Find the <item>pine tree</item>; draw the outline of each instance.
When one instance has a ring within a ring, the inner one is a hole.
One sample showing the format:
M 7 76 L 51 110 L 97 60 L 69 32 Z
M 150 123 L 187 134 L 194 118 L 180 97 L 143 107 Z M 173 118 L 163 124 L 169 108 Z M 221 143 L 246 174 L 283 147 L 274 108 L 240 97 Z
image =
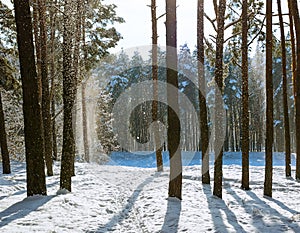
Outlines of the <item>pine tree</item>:
M 289 5 L 293 8 L 290 9 L 293 15 L 294 25 L 295 25 L 296 39 L 296 56 L 297 60 L 296 65 L 296 73 L 295 82 L 296 86 L 295 90 L 296 100 L 295 98 L 296 108 L 296 157 L 297 155 L 296 162 L 296 179 L 300 181 L 300 131 L 298 130 L 300 127 L 300 19 L 298 5 L 297 1 L 294 1 L 290 0 L 293 2 Z
M 41 108 L 39 104 L 38 83 L 34 56 L 34 52 L 32 28 L 31 16 L 29 2 L 26 0 L 15 0 L 14 3 L 16 26 L 17 24 L 17 39 L 19 55 L 21 76 L 23 91 L 23 104 L 25 135 L 26 159 L 27 181 L 27 195 L 30 196 L 37 194 L 46 195 L 46 187 L 44 165 L 42 122 Z
M 10 162 L 9 154 L 7 144 L 7 136 L 5 128 L 5 123 L 3 107 L 2 100 L 1 89 L 0 91 L 0 144 L 1 148 L 2 162 L 3 174 L 9 174 L 11 173 Z
M 63 142 L 62 154 L 61 163 L 60 186 L 61 189 L 65 189 L 71 192 L 71 178 L 74 172 L 73 167 L 75 155 L 75 141 L 73 127 L 73 119 L 72 121 L 73 113 L 73 108 L 75 103 L 76 87 L 76 83 L 74 72 L 72 65 L 73 62 L 72 57 L 72 36 L 73 26 L 71 22 L 72 10 L 72 2 L 68 0 L 64 0 L 64 14 L 63 49 L 63 103 L 64 107 Z
M 218 196 L 216 197 L 222 198 L 222 180 L 223 176 L 222 172 L 223 156 L 223 145 L 220 150 L 218 152 L 218 145 L 223 142 L 221 136 L 220 131 L 222 131 L 222 115 L 221 117 L 222 101 L 223 101 L 221 95 L 216 95 L 215 100 L 215 159 L 214 176 L 214 180 L 213 195 Z M 215 73 L 216 89 L 217 87 L 222 94 L 223 91 L 223 58 L 224 36 L 224 26 L 226 6 L 226 0 L 220 0 L 218 8 L 216 12 L 217 18 L 217 38 L 216 40 Z
M 273 157 L 272 153 L 273 145 L 273 136 L 274 132 L 273 127 L 273 87 L 272 64 L 272 8 L 272 0 L 267 0 L 266 11 L 266 51 L 266 143 L 265 147 L 266 153 L 265 174 L 264 191 L 264 195 L 272 197 L 272 183 Z
M 199 97 L 200 111 L 200 118 L 201 136 L 202 158 L 202 183 L 206 184 L 210 184 L 209 163 L 209 151 L 208 147 L 209 143 L 209 133 L 207 116 L 206 93 L 205 73 L 204 64 L 204 0 L 198 0 L 197 27 L 197 50 L 198 72 L 199 91 L 198 95 Z
M 242 189 L 249 190 L 249 104 L 248 81 L 248 0 L 243 0 L 242 13 L 242 90 L 243 88 L 242 97 L 242 107 L 243 105 L 242 112 Z
M 170 170 L 169 193 L 168 191 L 169 197 L 176 197 L 180 199 L 182 198 L 182 166 L 180 146 L 180 122 L 178 114 L 179 114 L 178 97 L 178 92 L 174 92 L 170 90 L 170 86 L 174 86 L 177 90 L 178 88 L 177 58 L 177 35 L 176 12 L 176 0 L 166 0 L 166 39 L 167 51 L 166 55 L 167 73 L 167 82 L 168 86 L 167 88 L 168 114 L 168 129 L 167 131 L 169 156 L 170 158 Z
M 39 17 L 40 37 L 41 70 L 42 88 L 42 107 L 43 127 L 44 143 L 45 157 L 47 172 L 48 177 L 53 175 L 53 170 L 52 165 L 53 167 L 52 150 L 52 124 L 50 110 L 50 101 L 49 85 L 48 66 L 47 40 L 46 17 L 46 4 L 45 0 L 38 0 Z
M 152 67 L 153 89 L 153 97 L 154 99 L 152 103 L 152 120 L 153 122 L 157 122 L 158 118 L 158 84 L 157 85 L 158 77 L 158 68 L 157 41 L 158 37 L 157 32 L 157 23 L 156 8 L 157 8 L 156 4 L 156 0 L 151 0 L 151 7 L 152 29 Z M 163 171 L 163 170 L 162 148 L 160 144 L 159 131 L 157 125 L 155 125 L 154 130 L 155 149 L 156 153 L 157 171 L 159 172 Z
M 111 111 L 111 106 L 112 100 L 111 95 L 104 90 L 100 92 L 99 98 L 97 102 L 97 134 L 100 144 L 100 151 L 103 152 L 108 155 L 113 151 L 117 150 L 119 148 L 116 136 L 114 135 L 113 128 L 113 115 Z
M 282 75 L 283 97 L 284 119 L 285 141 L 285 152 L 286 160 L 285 158 L 286 164 L 286 177 L 290 177 L 291 175 L 291 159 L 290 132 L 288 106 L 287 82 L 287 60 L 286 51 L 285 34 L 284 25 L 281 6 L 281 0 L 277 0 L 279 19 L 280 24 L 281 40 L 282 65 Z

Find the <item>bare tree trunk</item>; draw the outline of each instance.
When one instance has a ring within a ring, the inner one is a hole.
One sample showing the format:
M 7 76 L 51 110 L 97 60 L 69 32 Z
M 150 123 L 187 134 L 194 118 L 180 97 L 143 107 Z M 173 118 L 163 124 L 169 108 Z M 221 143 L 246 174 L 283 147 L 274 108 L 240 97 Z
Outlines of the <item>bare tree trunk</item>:
M 89 149 L 88 133 L 87 124 L 87 117 L 86 100 L 85 92 L 86 90 L 86 83 L 84 80 L 82 83 L 82 90 L 81 88 L 82 94 L 82 118 L 83 136 L 84 153 L 84 157 L 86 162 L 90 162 Z
M 160 141 L 158 125 L 154 122 L 157 122 L 158 118 L 157 119 L 158 109 L 158 82 L 157 84 L 158 78 L 158 70 L 157 45 L 158 36 L 157 33 L 157 23 L 156 8 L 157 8 L 156 4 L 156 0 L 151 0 L 152 30 L 152 65 L 153 87 L 153 96 L 154 100 L 152 103 L 152 120 L 154 123 L 154 137 L 155 142 L 154 144 L 156 153 L 157 171 L 159 172 L 163 171 L 162 146 L 161 148 L 160 143 Z
M 55 109 L 55 80 L 54 82 L 56 74 L 55 63 L 55 35 L 56 19 L 57 17 L 54 6 L 55 6 L 57 1 L 55 0 L 52 4 L 50 12 L 50 25 L 51 29 L 50 34 L 50 54 L 51 58 L 49 59 L 50 65 L 50 76 L 51 84 L 50 93 L 51 109 L 51 113 L 52 123 L 51 121 L 52 129 L 52 141 L 53 159 L 56 160 L 58 159 L 57 146 L 56 127 L 55 114 L 56 116 Z
M 60 184 L 60 188 L 65 190 L 71 191 L 71 178 L 74 171 L 73 166 L 75 154 L 75 142 L 73 128 L 72 114 L 74 106 L 74 102 L 76 94 L 76 82 L 74 73 L 72 65 L 73 64 L 72 55 L 72 27 L 71 20 L 70 16 L 72 15 L 71 0 L 65 0 L 64 5 L 64 15 L 63 22 L 64 26 L 63 37 L 63 96 L 64 114 L 63 137 L 63 143 L 61 165 Z
M 201 137 L 202 159 L 202 184 L 210 184 L 209 163 L 209 152 L 208 148 L 209 142 L 209 135 L 207 117 L 206 93 L 205 71 L 204 68 L 204 0 L 198 0 L 197 23 L 197 48 L 198 70 L 198 78 L 199 92 L 198 92 L 200 108 L 200 117 Z
M 296 157 L 297 155 L 296 162 L 296 179 L 300 181 L 300 129 L 300 78 L 300 21 L 299 14 L 298 5 L 297 1 L 290 1 L 293 3 L 291 4 L 292 8 L 293 18 L 295 27 L 296 37 L 296 56 L 297 60 L 296 65 L 297 63 L 296 70 L 296 75 L 295 79 L 296 83 L 296 97 L 295 101 L 296 105 Z
M 43 127 L 44 143 L 45 157 L 47 172 L 48 177 L 53 175 L 53 171 L 52 164 L 53 166 L 52 153 L 52 130 L 50 108 L 50 97 L 49 88 L 48 65 L 47 41 L 46 28 L 46 18 L 45 20 L 46 9 L 45 0 L 38 0 L 39 10 L 39 17 L 40 37 L 41 69 L 42 91 L 42 107 Z
M 88 163 L 90 160 L 90 156 L 89 145 L 87 129 L 88 131 L 87 120 L 86 100 L 85 95 L 86 82 L 87 82 L 89 77 L 81 77 L 85 80 L 82 81 L 82 120 L 83 136 L 84 150 L 85 155 L 85 159 Z M 86 21 L 85 16 L 85 12 L 82 13 L 82 17 L 81 22 L 82 28 L 82 40 L 84 51 L 83 73 L 85 73 L 87 72 L 86 63 L 85 63 L 87 59 L 86 40 L 85 35 L 85 27 Z M 82 0 L 78 0 L 80 1 Z
M 24 125 L 26 157 L 27 185 L 27 195 L 30 196 L 38 194 L 43 195 L 47 195 L 44 166 L 43 134 L 42 129 L 42 121 L 41 108 L 39 102 L 39 85 L 37 77 L 34 54 L 32 27 L 32 22 L 29 3 L 27 0 L 15 0 L 14 3 L 16 25 L 17 27 L 17 39 L 22 83 L 23 93 L 23 103 Z
M 39 101 L 42 101 L 42 92 L 41 73 L 41 54 L 40 35 L 39 19 L 38 4 L 38 0 L 33 0 L 32 4 L 33 6 L 33 14 L 32 12 L 33 18 L 33 25 L 34 39 L 35 51 L 36 57 L 37 73 L 39 88 Z
M 168 147 L 170 159 L 170 171 L 169 192 L 169 197 L 176 197 L 180 200 L 182 197 L 182 163 L 181 159 L 180 136 L 180 125 L 179 114 L 178 95 L 178 91 L 174 92 L 169 88 L 173 86 L 178 90 L 178 83 L 177 60 L 177 34 L 176 11 L 176 0 L 166 0 L 166 41 L 167 49 L 166 53 L 167 75 L 167 90 L 168 112 L 168 128 L 167 132 L 168 136 Z
M 215 154 L 214 177 L 213 195 L 218 196 L 216 197 L 222 198 L 222 182 L 223 174 L 222 170 L 223 160 L 223 146 L 219 151 L 218 145 L 223 142 L 223 138 L 221 137 L 223 128 L 222 123 L 223 125 L 222 118 L 222 113 L 221 109 L 223 108 L 222 104 L 223 100 L 221 95 L 216 95 L 215 100 L 215 150 L 214 148 Z M 218 11 L 216 12 L 217 18 L 217 29 L 216 48 L 216 52 L 215 75 L 215 79 L 217 87 L 222 94 L 223 90 L 223 58 L 224 36 L 224 26 L 226 6 L 226 0 L 220 0 L 219 2 Z
M 52 135 L 53 139 L 52 137 L 53 149 L 53 156 L 54 160 L 58 160 L 57 143 L 56 127 L 55 118 L 56 112 L 55 114 L 56 110 L 55 105 L 55 101 L 56 100 L 52 99 L 51 104 L 51 109 L 52 125 Z
M 289 23 L 291 43 L 292 57 L 291 67 L 292 69 L 292 77 L 294 89 L 294 98 L 296 102 L 296 71 L 297 65 L 296 50 L 295 35 L 294 26 L 293 11 L 293 7 L 292 0 L 286 0 L 288 1 L 289 15 Z
M 79 74 L 79 64 L 80 48 L 80 44 L 82 29 L 81 31 L 82 23 L 82 7 L 84 7 L 82 0 L 77 0 L 76 3 L 76 12 L 75 33 L 75 37 L 73 55 L 73 62 L 72 66 L 74 78 L 74 91 L 75 101 L 74 106 L 72 111 L 73 125 L 73 131 L 75 143 L 75 152 L 73 157 L 72 158 L 72 176 L 75 176 L 75 166 L 76 146 L 76 138 L 77 132 L 76 128 L 77 116 L 77 106 L 78 102 L 77 93 L 78 82 Z
M 249 190 L 249 133 L 249 102 L 248 79 L 248 24 L 248 0 L 243 0 L 242 13 L 242 148 L 241 146 L 242 152 L 242 189 Z
M 2 162 L 3 174 L 9 174 L 11 173 L 10 162 L 9 153 L 7 143 L 7 136 L 5 128 L 5 121 L 3 108 L 1 92 L 0 90 L 0 144 L 1 148 Z
M 272 182 L 273 164 L 272 166 L 273 160 L 273 155 L 272 153 L 274 137 L 273 118 L 273 88 L 272 65 L 272 47 L 273 49 L 272 42 L 272 0 L 267 0 L 266 9 L 266 24 L 267 22 L 266 29 L 266 141 L 265 152 L 266 156 L 265 169 L 264 194 L 267 196 L 272 197 Z
M 286 172 L 286 177 L 291 177 L 291 156 L 290 135 L 290 126 L 289 121 L 288 104 L 287 83 L 287 64 L 285 36 L 284 25 L 282 13 L 281 0 L 277 0 L 278 9 L 280 26 L 281 38 L 282 61 L 282 76 L 283 84 L 282 82 L 283 88 L 283 99 L 284 121 L 285 143 L 285 160 L 286 164 L 285 168 Z

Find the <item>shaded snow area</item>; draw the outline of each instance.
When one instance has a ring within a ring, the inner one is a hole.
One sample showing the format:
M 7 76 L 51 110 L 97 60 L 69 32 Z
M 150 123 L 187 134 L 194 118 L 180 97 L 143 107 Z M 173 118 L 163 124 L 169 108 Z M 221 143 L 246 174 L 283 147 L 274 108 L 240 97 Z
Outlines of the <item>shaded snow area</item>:
M 73 179 L 73 189 L 71 193 L 63 192 L 59 196 L 57 192 L 59 188 L 59 164 L 55 164 L 55 176 L 47 178 L 48 196 L 37 196 L 26 198 L 25 169 L 25 164 L 12 162 L 13 171 L 12 175 L 0 175 L 0 232 L 103 232 L 162 232 L 166 233 L 181 232 L 240 232 L 300 232 L 300 184 L 293 179 L 285 179 L 284 167 L 275 167 L 273 176 L 274 184 L 273 199 L 263 197 L 263 189 L 264 167 L 258 166 L 251 166 L 251 191 L 244 191 L 240 189 L 241 166 L 237 165 L 224 165 L 224 189 L 223 200 L 216 198 L 212 195 L 212 184 L 203 186 L 200 180 L 200 166 L 183 167 L 183 201 L 167 197 L 169 167 L 163 173 L 157 173 L 154 168 L 142 168 L 76 163 L 76 175 Z M 293 166 L 293 176 L 295 171 Z

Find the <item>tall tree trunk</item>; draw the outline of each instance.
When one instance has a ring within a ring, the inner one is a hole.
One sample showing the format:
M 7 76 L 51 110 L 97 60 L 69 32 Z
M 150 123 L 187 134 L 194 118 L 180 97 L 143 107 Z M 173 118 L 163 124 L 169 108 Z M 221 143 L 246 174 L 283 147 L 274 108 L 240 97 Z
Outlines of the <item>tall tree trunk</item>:
M 3 174 L 9 174 L 11 173 L 10 162 L 9 153 L 7 143 L 7 136 L 5 128 L 5 121 L 3 108 L 1 92 L 0 90 L 0 144 L 1 148 L 2 162 Z
M 56 126 L 56 122 L 55 118 L 56 114 L 55 111 L 56 113 L 55 102 L 54 97 L 51 102 L 51 109 L 52 125 L 52 135 L 53 151 L 53 156 L 54 160 L 58 160 L 57 143 Z
M 286 177 L 290 177 L 291 175 L 291 161 L 290 130 L 289 120 L 288 105 L 287 83 L 287 62 L 286 51 L 285 34 L 283 18 L 282 13 L 281 0 L 277 0 L 278 9 L 280 26 L 281 38 L 282 61 L 282 76 L 283 84 L 282 82 L 283 88 L 283 99 L 284 121 L 285 143 L 285 160 L 286 164 L 285 169 L 286 173 Z
M 50 108 L 50 97 L 49 88 L 48 65 L 47 41 L 46 28 L 46 6 L 45 0 L 38 0 L 40 34 L 41 62 L 41 69 L 42 91 L 42 107 L 43 127 L 44 143 L 45 157 L 47 172 L 48 177 L 53 175 L 53 171 L 52 164 L 53 166 L 52 153 L 52 130 Z
M 88 139 L 88 134 L 87 129 L 88 131 L 87 120 L 86 100 L 85 96 L 86 84 L 88 80 L 89 77 L 83 77 L 85 80 L 82 81 L 82 120 L 83 136 L 83 140 L 85 157 L 85 161 L 88 162 L 90 161 L 89 142 Z M 87 67 L 86 61 L 88 56 L 86 47 L 85 28 L 86 21 L 84 12 L 83 14 L 82 12 L 82 22 L 81 20 L 82 26 L 82 40 L 84 51 L 84 60 L 83 71 L 84 75 L 88 72 Z M 80 7 L 80 5 L 77 6 Z
M 50 45 L 49 43 L 50 51 L 50 56 L 51 56 L 49 60 L 50 66 L 50 74 L 49 74 L 51 78 L 50 98 L 51 106 L 51 113 L 52 123 L 51 121 L 52 129 L 52 141 L 53 159 L 56 160 L 58 159 L 57 148 L 56 126 L 55 115 L 56 115 L 55 110 L 55 78 L 56 74 L 55 63 L 55 32 L 57 16 L 55 6 L 57 2 L 56 0 L 51 3 L 53 4 L 51 7 L 50 14 L 49 19 L 50 17 L 50 25 L 51 29 L 50 34 Z
M 242 143 L 241 147 L 242 151 L 242 189 L 249 190 L 249 102 L 248 79 L 248 0 L 243 0 L 242 13 L 242 139 Z
M 41 73 L 41 54 L 40 35 L 40 31 L 39 22 L 40 24 L 39 17 L 38 4 L 38 0 L 34 0 L 32 1 L 33 13 L 32 12 L 33 20 L 33 26 L 34 38 L 35 52 L 36 56 L 37 74 L 39 86 L 39 96 L 41 102 L 42 100 L 42 92 Z
M 42 129 L 42 121 L 41 108 L 39 102 L 39 94 L 38 90 L 39 86 L 37 76 L 35 64 L 33 40 L 31 15 L 30 10 L 29 1 L 25 0 L 15 0 L 14 3 L 16 25 L 17 27 L 17 39 L 19 55 L 23 94 L 23 105 L 24 123 L 25 145 L 27 180 L 27 195 L 30 196 L 37 194 L 46 195 L 46 187 L 44 165 L 43 134 Z
M 208 148 L 209 142 L 209 135 L 207 117 L 206 93 L 205 71 L 204 68 L 204 0 L 198 0 L 197 23 L 197 48 L 198 70 L 198 78 L 199 92 L 198 92 L 200 108 L 200 119 L 201 137 L 202 159 L 202 184 L 210 184 L 209 163 L 209 152 Z
M 266 155 L 265 168 L 264 195 L 272 197 L 272 182 L 273 164 L 272 166 L 273 161 L 273 157 L 272 153 L 274 137 L 273 118 L 273 88 L 272 65 L 272 9 L 272 0 L 267 0 L 266 9 L 266 138 L 265 153 Z
M 223 146 L 219 150 L 219 145 L 223 143 L 222 133 L 221 133 L 224 127 L 221 125 L 223 124 L 222 119 L 222 109 L 223 107 L 222 102 L 223 100 L 221 95 L 216 95 L 215 98 L 215 150 L 214 148 L 215 154 L 214 177 L 213 195 L 218 196 L 216 197 L 222 198 L 222 180 L 223 176 L 222 172 L 223 156 Z M 217 27 L 216 50 L 216 54 L 215 73 L 216 89 L 217 87 L 222 94 L 223 91 L 223 58 L 224 36 L 224 26 L 226 6 L 226 0 L 220 0 L 217 13 Z
M 299 14 L 298 5 L 297 1 L 292 1 L 292 10 L 295 28 L 296 36 L 296 56 L 297 60 L 296 65 L 297 63 L 296 70 L 296 75 L 295 79 L 296 83 L 296 128 L 297 129 L 299 130 L 296 130 L 296 157 L 297 155 L 296 162 L 296 179 L 300 181 L 300 129 L 300 78 L 300 21 Z
M 182 198 L 182 163 L 181 159 L 180 136 L 180 126 L 179 113 L 178 96 L 178 92 L 171 89 L 175 87 L 178 91 L 178 81 L 177 62 L 177 33 L 176 10 L 176 0 L 166 0 L 166 41 L 167 49 L 166 53 L 167 75 L 167 90 L 168 112 L 168 128 L 167 132 L 168 136 L 168 147 L 170 159 L 170 171 L 169 192 L 169 197 L 176 197 L 180 199 Z
M 82 89 L 81 87 L 82 95 L 82 118 L 83 136 L 84 153 L 84 157 L 86 162 L 90 162 L 89 149 L 88 135 L 87 122 L 87 116 L 86 99 L 85 93 L 86 91 L 86 83 L 84 80 L 82 83 Z
M 72 115 L 76 91 L 75 92 L 76 85 L 75 81 L 75 77 L 72 65 L 73 64 L 72 55 L 72 28 L 71 19 L 72 11 L 71 4 L 72 4 L 70 0 L 64 0 L 64 10 L 63 23 L 64 27 L 63 36 L 63 104 L 64 108 L 63 131 L 63 139 L 62 156 L 61 163 L 60 186 L 61 189 L 66 189 L 71 191 L 71 179 L 73 172 L 73 163 L 75 155 L 75 142 L 73 130 L 73 126 Z
M 292 77 L 294 89 L 293 87 L 293 90 L 295 102 L 296 100 L 296 71 L 297 67 L 296 52 L 295 33 L 294 28 L 293 9 L 293 5 L 292 0 L 286 0 L 288 1 L 289 15 L 289 19 L 290 37 L 291 41 L 292 59 L 291 65 L 292 71 Z
M 157 51 L 158 53 L 157 42 L 158 38 L 157 31 L 157 23 L 156 8 L 157 8 L 156 4 L 156 0 L 151 0 L 151 7 L 152 29 L 152 67 L 153 89 L 153 97 L 154 99 L 152 103 L 152 120 L 154 123 L 154 138 L 155 142 L 154 143 L 156 154 L 157 171 L 159 172 L 163 171 L 162 146 L 160 144 L 160 139 L 158 126 L 156 123 L 158 120 L 158 83 L 158 58 Z
M 73 54 L 73 65 L 72 70 L 73 68 L 74 82 L 74 91 L 75 101 L 73 109 L 73 131 L 75 143 L 75 152 L 76 150 L 76 138 L 77 132 L 76 128 L 77 116 L 77 106 L 78 102 L 77 93 L 78 82 L 80 71 L 80 66 L 79 62 L 80 54 L 80 44 L 82 29 L 81 31 L 82 25 L 82 9 L 84 4 L 83 4 L 82 0 L 77 0 L 76 3 L 76 11 L 75 32 L 75 39 L 73 49 L 74 47 Z M 76 152 L 72 158 L 72 176 L 75 176 L 75 156 Z

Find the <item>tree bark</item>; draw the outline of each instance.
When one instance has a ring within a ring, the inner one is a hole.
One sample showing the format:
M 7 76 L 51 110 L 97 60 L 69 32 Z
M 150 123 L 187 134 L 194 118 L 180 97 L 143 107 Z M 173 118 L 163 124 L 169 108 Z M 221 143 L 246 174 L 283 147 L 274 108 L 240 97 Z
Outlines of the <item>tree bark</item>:
M 64 108 L 63 131 L 63 143 L 61 165 L 60 184 L 60 188 L 65 190 L 71 191 L 71 179 L 73 172 L 73 163 L 75 155 L 75 141 L 74 137 L 72 116 L 74 104 L 75 96 L 75 85 L 76 87 L 75 77 L 72 65 L 73 64 L 72 55 L 72 27 L 71 20 L 70 16 L 72 15 L 71 0 L 65 0 L 64 5 L 64 11 L 63 24 L 64 28 L 63 35 L 63 104 Z
M 86 82 L 87 82 L 89 77 L 83 77 L 85 80 L 82 81 L 82 117 L 83 137 L 84 149 L 85 157 L 85 161 L 88 162 L 90 161 L 90 159 L 89 144 L 87 130 L 88 128 L 87 123 L 87 119 L 86 100 L 85 96 Z M 85 32 L 85 26 L 86 22 L 85 15 L 85 10 L 82 14 L 81 25 L 82 23 L 82 40 L 84 51 L 84 60 L 83 69 L 84 69 L 83 73 L 87 73 L 87 65 L 85 62 L 87 61 L 88 53 L 87 55 Z
M 266 158 L 265 165 L 265 172 L 264 191 L 264 195 L 272 197 L 272 185 L 273 161 L 273 157 L 272 153 L 274 137 L 273 118 L 273 87 L 272 64 L 272 50 L 273 46 L 272 45 L 272 0 L 267 0 L 266 9 L 266 137 L 265 154 Z
M 51 3 L 53 4 L 50 11 L 50 24 L 51 28 L 50 37 L 50 45 L 49 43 L 50 51 L 50 56 L 51 56 L 49 60 L 50 64 L 50 70 L 51 84 L 50 93 L 51 109 L 51 113 L 52 123 L 51 121 L 52 129 L 52 142 L 53 158 L 54 160 L 58 160 L 57 147 L 56 126 L 55 115 L 56 115 L 55 110 L 55 86 L 56 88 L 55 81 L 56 72 L 55 65 L 55 29 L 56 25 L 57 15 L 55 11 L 55 6 L 57 2 L 56 0 L 55 1 Z
M 36 70 L 34 52 L 31 15 L 30 10 L 29 1 L 25 0 L 15 0 L 14 3 L 16 26 L 17 24 L 17 39 L 19 55 L 23 94 L 23 104 L 24 124 L 26 159 L 27 181 L 27 195 L 30 196 L 37 194 L 46 195 L 46 187 L 44 165 L 44 158 L 41 108 L 39 102 L 39 93 L 38 89 L 39 87 Z
M 163 169 L 162 147 L 160 144 L 160 139 L 158 126 L 156 123 L 158 120 L 158 66 L 158 58 L 157 51 L 158 53 L 157 42 L 158 38 L 157 31 L 157 23 L 156 8 L 157 8 L 156 4 L 156 0 L 151 0 L 151 7 L 152 29 L 152 67 L 153 89 L 153 96 L 154 100 L 152 102 L 152 120 L 154 123 L 154 138 L 155 142 L 154 143 L 156 154 L 157 171 L 162 173 Z
M 198 80 L 199 90 L 198 94 L 200 107 L 200 122 L 201 138 L 202 160 L 202 184 L 210 184 L 209 163 L 209 152 L 208 148 L 209 142 L 209 135 L 207 117 L 206 93 L 205 71 L 204 68 L 204 0 L 198 0 L 197 23 L 197 48 L 198 70 Z
M 48 74 L 48 59 L 47 46 L 46 23 L 46 6 L 45 0 L 38 0 L 39 17 L 40 37 L 41 69 L 42 91 L 42 107 L 43 127 L 44 143 L 45 157 L 47 172 L 47 176 L 53 176 L 53 170 L 52 165 L 53 167 L 52 150 L 52 131 L 50 107 L 49 79 Z
M 86 162 L 90 162 L 89 149 L 88 133 L 87 124 L 87 117 L 86 100 L 85 94 L 86 88 L 86 82 L 83 81 L 82 84 L 82 89 L 81 87 L 82 95 L 82 118 L 83 136 L 84 153 L 84 157 Z
M 3 174 L 9 174 L 11 173 L 10 162 L 9 153 L 7 143 L 7 136 L 5 128 L 5 121 L 3 108 L 1 92 L 0 90 L 0 144 L 1 148 L 2 162 Z
M 223 157 L 223 146 L 219 151 L 218 145 L 222 143 L 223 138 L 221 136 L 223 128 L 222 124 L 222 113 L 221 109 L 223 108 L 222 102 L 223 100 L 221 95 L 216 95 L 215 98 L 215 153 L 214 176 L 214 180 L 213 195 L 218 196 L 216 197 L 222 198 L 222 181 L 223 175 L 222 171 Z M 222 94 L 223 92 L 223 58 L 224 36 L 224 26 L 226 6 L 226 0 L 220 0 L 217 13 L 218 17 L 217 18 L 217 26 L 218 32 L 217 30 L 216 47 L 216 54 L 215 73 L 216 89 L 217 87 Z
M 285 36 L 283 17 L 282 15 L 281 0 L 277 0 L 279 17 L 280 26 L 281 38 L 282 61 L 282 76 L 283 84 L 282 82 L 283 88 L 283 98 L 284 118 L 284 122 L 285 142 L 285 159 L 286 164 L 285 169 L 286 173 L 286 177 L 291 177 L 291 156 L 290 135 L 289 115 L 288 110 L 288 104 L 287 83 L 287 64 Z
M 242 151 L 242 189 L 249 190 L 249 133 L 249 102 L 248 79 L 248 0 L 243 0 L 242 13 L 242 143 L 241 147 Z
M 176 10 L 176 0 L 166 0 L 166 41 L 167 49 L 166 53 L 167 75 L 167 90 L 168 112 L 168 127 L 167 131 L 168 139 L 168 147 L 170 159 L 170 171 L 169 192 L 169 197 L 175 197 L 181 200 L 182 196 L 182 163 L 181 159 L 180 136 L 180 122 L 179 118 L 178 91 L 175 92 L 171 90 L 171 87 L 178 89 L 178 83 L 177 60 L 177 33 Z
M 295 102 L 295 106 L 296 104 L 296 75 L 297 63 L 296 52 L 295 33 L 294 28 L 293 9 L 293 5 L 291 0 L 288 0 L 289 16 L 289 24 L 290 32 L 291 44 L 292 56 L 292 60 L 291 65 L 292 73 L 293 87 L 294 85 L 293 91 Z
M 296 121 L 295 125 L 297 130 L 296 131 L 296 179 L 300 181 L 300 129 L 300 78 L 300 21 L 299 14 L 298 5 L 297 1 L 290 1 L 293 3 L 291 4 L 292 8 L 293 18 L 295 27 L 296 37 L 296 60 L 297 58 L 296 67 L 296 75 L 295 80 L 296 88 L 296 94 L 295 92 L 296 97 L 295 101 L 296 105 Z

